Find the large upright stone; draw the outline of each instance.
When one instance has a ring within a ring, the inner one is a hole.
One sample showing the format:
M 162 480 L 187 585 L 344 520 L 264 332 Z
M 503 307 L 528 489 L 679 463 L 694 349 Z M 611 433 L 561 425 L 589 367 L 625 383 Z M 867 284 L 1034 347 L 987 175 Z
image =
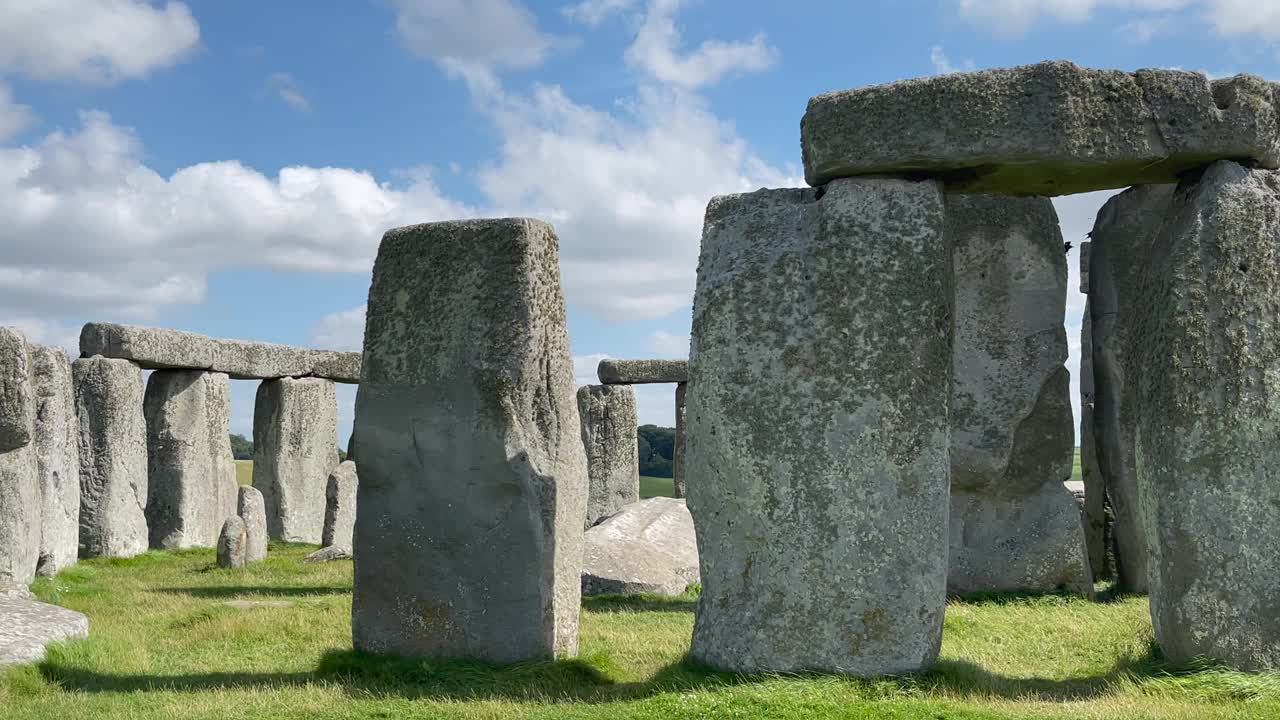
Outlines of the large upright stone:
M 259 489 L 264 499 L 270 536 L 287 542 L 320 543 L 322 539 L 326 498 L 326 482 L 330 472 L 338 465 L 336 396 L 333 381 L 313 378 L 262 381 L 257 392 L 254 419 L 254 453 L 253 486 Z
M 38 562 L 41 537 L 41 494 L 35 449 L 31 442 L 34 429 L 34 393 L 32 387 L 30 361 L 24 336 L 16 328 L 0 327 L 0 588 L 26 587 L 33 580 Z
M 17 328 L 0 327 L 0 453 L 27 446 L 31 442 L 34 429 L 35 400 L 30 375 L 30 361 L 25 337 Z
M 78 359 L 72 364 L 79 424 L 81 503 L 79 542 L 81 557 L 130 557 L 147 550 L 148 534 L 145 512 L 148 490 L 146 423 L 143 412 L 144 387 L 141 369 L 131 361 L 95 357 Z
M 1081 485 L 1083 493 L 1082 520 L 1084 527 L 1086 552 L 1090 565 L 1091 574 L 1095 582 L 1112 578 L 1112 523 L 1108 521 L 1108 504 L 1104 477 L 1099 466 L 1095 428 L 1095 383 L 1093 367 L 1092 328 L 1090 304 L 1086 301 L 1082 322 L 1080 363 L 1081 373 L 1079 386 L 1081 411 L 1080 430 L 1080 451 Z M 1082 284 L 1082 291 L 1087 292 L 1087 287 Z
M 1091 233 L 1089 310 L 1091 327 L 1094 391 L 1093 429 L 1099 469 L 1114 519 L 1112 529 L 1117 581 L 1123 592 L 1144 593 L 1148 591 L 1148 559 L 1147 536 L 1139 501 L 1135 444 L 1139 411 L 1135 384 L 1125 380 L 1151 372 L 1136 356 L 1137 326 L 1143 311 L 1139 292 L 1157 239 L 1173 197 L 1174 185 L 1151 185 L 1132 188 L 1111 198 L 1100 210 Z
M 1138 482 L 1149 550 L 1150 602 L 1155 636 L 1166 657 L 1178 663 L 1202 656 L 1246 671 L 1280 669 L 1280 452 L 1280 174 L 1222 161 L 1180 183 L 1147 261 L 1147 272 L 1137 304 L 1142 319 L 1129 366 L 1138 368 Z
M 928 77 L 824 94 L 811 98 L 800 127 L 806 180 L 815 187 L 838 177 L 885 173 L 928 172 L 945 179 L 949 190 L 1026 195 L 1058 195 L 1143 184 L 1175 182 L 1179 174 L 1218 159 L 1252 160 L 1269 169 L 1280 166 L 1280 136 L 1270 83 L 1249 75 L 1211 81 L 1200 73 L 1160 69 L 1129 72 L 1081 68 L 1069 62 L 1053 61 L 1034 65 Z
M 917 670 L 933 662 L 940 647 L 946 583 L 953 280 L 941 184 L 892 179 L 836 180 L 821 190 L 765 190 L 713 199 L 707 208 L 694 304 L 687 416 L 688 505 L 697 530 L 702 586 L 691 650 L 692 656 L 717 668 L 747 672 L 818 670 L 868 676 Z
M 1063 483 L 1071 477 L 1074 440 L 1069 373 L 1064 365 L 1068 352 L 1064 323 L 1068 271 L 1056 213 L 1049 198 L 949 195 L 946 204 L 948 237 L 953 247 L 955 286 L 954 394 L 951 423 L 951 490 L 949 590 L 956 593 L 1060 589 L 1090 593 L 1092 586 L 1078 505 Z
M 673 493 L 676 498 L 687 498 L 686 467 L 685 457 L 687 453 L 686 426 L 687 392 L 688 382 L 677 383 L 675 394 L 675 432 L 672 467 L 673 475 Z
M 268 552 L 268 536 L 265 506 L 262 495 L 256 488 L 249 486 L 241 486 L 238 494 L 237 513 L 244 522 L 246 527 L 246 548 L 245 553 L 247 562 L 256 562 L 266 559 Z
M 632 388 L 625 386 L 603 385 L 584 385 L 577 390 L 578 409 L 581 422 L 582 439 L 586 452 L 589 486 L 585 527 L 589 528 L 626 505 L 639 501 L 639 473 L 636 399 Z
M 226 517 L 235 513 L 235 469 L 229 443 L 228 426 L 227 375 L 200 371 L 157 370 L 151 373 L 147 386 L 144 407 L 148 430 L 148 502 L 146 511 L 151 547 L 161 549 L 214 546 Z
M 359 517 L 355 530 L 354 645 L 359 650 L 408 656 L 467 656 L 502 662 L 576 653 L 584 518 L 588 483 L 558 264 L 558 240 L 551 225 L 530 219 L 499 219 L 427 224 L 390 230 L 381 242 L 369 296 L 363 372 L 356 402 L 355 443 L 360 460 Z
M 37 569 L 40 575 L 53 575 L 77 561 L 80 512 L 79 429 L 70 361 L 65 351 L 58 346 L 29 345 L 35 399 L 34 444 L 42 499 L 40 557 Z
M 356 517 L 356 505 L 359 481 L 355 462 L 348 460 L 341 463 L 332 471 L 327 480 L 325 519 L 321 544 L 326 547 L 335 546 L 351 548 L 353 541 L 353 534 Z

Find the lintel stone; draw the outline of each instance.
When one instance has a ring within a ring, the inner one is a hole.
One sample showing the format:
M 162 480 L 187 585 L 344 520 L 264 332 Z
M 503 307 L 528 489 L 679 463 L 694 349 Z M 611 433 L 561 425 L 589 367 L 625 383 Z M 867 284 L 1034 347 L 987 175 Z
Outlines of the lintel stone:
M 650 384 L 683 383 L 688 381 L 687 360 L 628 360 L 606 359 L 599 363 L 597 373 L 601 384 Z

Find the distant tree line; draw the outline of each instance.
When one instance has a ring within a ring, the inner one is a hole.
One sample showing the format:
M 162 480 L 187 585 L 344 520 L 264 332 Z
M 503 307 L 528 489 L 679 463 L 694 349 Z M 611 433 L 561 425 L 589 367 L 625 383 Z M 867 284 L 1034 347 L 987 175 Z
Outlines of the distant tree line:
M 252 441 L 239 434 L 230 434 L 230 442 L 234 459 L 239 460 L 254 460 L 254 446 Z M 347 453 L 345 449 L 339 447 L 338 453 L 340 460 L 345 461 Z
M 639 466 L 639 474 L 643 476 L 668 478 L 673 477 L 673 464 L 675 441 L 675 428 L 659 427 L 655 425 L 643 425 L 638 428 Z

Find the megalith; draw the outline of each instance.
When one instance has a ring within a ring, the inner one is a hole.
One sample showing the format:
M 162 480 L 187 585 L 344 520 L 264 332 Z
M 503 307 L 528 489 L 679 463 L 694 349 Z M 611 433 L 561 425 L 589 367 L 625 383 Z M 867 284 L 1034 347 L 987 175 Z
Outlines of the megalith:
M 237 514 L 244 521 L 246 528 L 246 562 L 256 562 L 266 559 L 268 551 L 268 533 L 265 506 L 262 495 L 256 488 L 249 486 L 240 486 L 238 492 Z
M 283 378 L 263 381 L 257 392 L 254 419 L 254 454 L 253 485 L 263 494 L 270 537 L 290 542 L 321 543 L 326 499 L 326 481 L 331 471 L 338 465 L 336 392 L 333 381 L 316 378 Z
M 29 350 L 35 399 L 34 428 L 34 443 L 42 500 L 40 549 L 37 570 L 40 575 L 50 576 L 75 563 L 78 555 L 80 505 L 79 442 L 79 423 L 76 413 L 70 359 L 61 347 L 31 344 Z
M 1089 312 L 1091 328 L 1094 391 L 1093 428 L 1098 465 L 1114 520 L 1112 525 L 1116 579 L 1120 590 L 1141 594 L 1148 591 L 1148 560 L 1147 535 L 1139 505 L 1135 442 L 1138 417 L 1136 387 L 1125 380 L 1151 371 L 1136 360 L 1137 325 L 1143 312 L 1139 297 L 1144 274 L 1148 271 L 1152 250 L 1173 199 L 1174 185 L 1148 185 L 1135 187 L 1112 197 L 1100 210 L 1091 233 Z
M 24 335 L 16 328 L 0 327 L 0 589 L 25 588 L 34 578 L 39 558 L 41 536 L 42 502 L 35 449 L 33 445 L 35 396 L 32 386 L 30 360 Z
M 1056 213 L 1049 198 L 1017 198 L 994 195 L 948 195 L 946 205 L 947 237 L 953 249 L 955 288 L 954 388 L 951 415 L 951 489 L 949 591 L 955 593 L 1064 590 L 1091 593 L 1092 581 L 1085 552 L 1080 510 L 1064 483 L 1071 478 L 1074 440 L 1069 373 L 1064 364 L 1068 350 L 1064 320 L 1067 289 L 1067 265 Z
M 577 392 L 582 438 L 586 453 L 589 481 L 589 488 L 585 525 L 587 529 L 624 506 L 639 500 L 638 426 L 635 393 L 629 385 L 583 385 Z
M 538 220 L 513 218 L 423 224 L 387 231 L 379 248 L 369 295 L 362 375 L 357 395 L 354 428 L 360 475 L 354 549 L 353 639 L 356 650 L 406 656 L 462 656 L 502 662 L 576 654 L 583 533 L 588 481 L 558 262 L 558 239 L 552 226 Z
M 1138 337 L 1129 347 L 1138 387 L 1137 478 L 1147 538 L 1150 605 L 1156 639 L 1166 657 L 1177 663 L 1201 656 L 1247 672 L 1280 668 L 1280 445 L 1280 175 L 1221 160 L 1178 184 L 1159 234 L 1146 261 L 1147 269 L 1136 305 L 1140 314 Z
M 351 547 L 356 516 L 356 503 L 359 480 L 356 463 L 348 460 L 339 464 L 329 475 L 327 481 L 325 517 L 321 545 L 327 547 L 332 546 Z
M 823 188 L 770 190 L 713 198 L 706 211 L 694 302 L 686 421 L 688 506 L 696 526 L 702 587 L 691 648 L 691 656 L 718 669 L 747 672 L 824 671 L 866 676 L 915 671 L 932 664 L 940 649 L 945 600 L 948 543 L 949 413 L 952 364 L 953 281 L 941 183 L 880 178 L 833 181 Z
M 1104 477 L 1099 466 L 1095 430 L 1095 405 L 1096 387 L 1093 368 L 1092 329 L 1090 305 L 1087 299 L 1082 317 L 1079 388 L 1081 412 L 1080 425 L 1080 453 L 1081 481 L 1084 491 L 1082 515 L 1085 537 L 1086 555 L 1089 561 L 1091 574 L 1095 582 L 1112 579 L 1112 535 L 1113 523 L 1109 521 L 1109 505 Z M 1081 290 L 1087 292 L 1087 285 Z
M 687 383 L 683 382 L 677 384 L 675 392 L 675 433 L 673 453 L 673 495 L 677 498 L 687 498 L 686 467 L 685 457 L 687 452 L 686 432 Z
M 229 442 L 228 377 L 224 374 L 190 370 L 158 370 L 152 372 L 147 383 L 144 404 L 148 445 L 148 500 L 146 512 L 151 548 L 164 549 L 214 546 L 227 515 L 235 514 L 235 470 Z
M 246 525 L 243 519 L 236 514 L 225 519 L 219 534 L 216 545 L 216 560 L 219 567 L 229 569 L 237 569 L 245 567 L 248 559 L 247 554 L 248 535 Z
M 129 557 L 147 551 L 148 532 L 145 514 L 148 492 L 147 434 L 144 413 L 144 386 L 141 368 L 128 360 L 94 357 L 78 359 L 72 363 L 79 427 L 81 502 L 79 543 L 81 557 Z

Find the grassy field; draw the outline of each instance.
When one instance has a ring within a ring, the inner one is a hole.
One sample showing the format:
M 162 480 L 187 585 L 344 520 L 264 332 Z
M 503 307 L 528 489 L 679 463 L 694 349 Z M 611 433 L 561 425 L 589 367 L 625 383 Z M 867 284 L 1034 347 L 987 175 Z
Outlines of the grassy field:
M 236 460 L 236 474 L 238 484 L 246 486 L 252 484 L 253 468 L 253 460 Z
M 1080 448 L 1076 447 L 1074 451 L 1073 458 L 1073 464 L 1071 480 L 1076 481 L 1081 481 L 1082 479 L 1081 461 L 1080 454 Z
M 869 681 L 814 675 L 779 677 L 718 674 L 686 660 L 696 598 L 596 598 L 584 600 L 578 659 L 495 667 L 473 662 L 378 659 L 354 653 L 350 644 L 351 563 L 302 564 L 307 546 L 273 546 L 269 560 L 245 570 L 217 570 L 212 551 L 152 552 L 130 560 L 89 560 L 35 586 L 41 598 L 88 613 L 92 620 L 91 639 L 53 648 L 46 662 L 0 673 L 0 716 L 6 720 L 312 718 L 741 718 L 1272 718 L 1280 716 L 1280 677 L 1165 666 L 1153 650 L 1145 599 L 1132 597 L 1102 603 L 1056 596 L 995 598 L 949 604 L 941 661 L 925 674 Z M 227 605 L 232 601 L 284 603 L 243 607 Z

